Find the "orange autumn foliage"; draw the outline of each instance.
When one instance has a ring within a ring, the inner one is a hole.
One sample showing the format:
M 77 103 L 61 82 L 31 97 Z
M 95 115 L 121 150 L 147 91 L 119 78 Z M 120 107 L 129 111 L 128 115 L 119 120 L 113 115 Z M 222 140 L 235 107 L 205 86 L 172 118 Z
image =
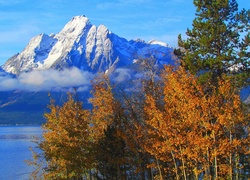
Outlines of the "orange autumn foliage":
M 72 94 L 68 94 L 68 101 L 64 103 L 62 107 L 55 106 L 53 99 L 49 107 L 52 112 L 44 114 L 47 121 L 43 126 L 43 140 L 40 144 L 40 149 L 44 152 L 44 156 L 47 162 L 47 165 L 44 177 L 47 179 L 69 179 L 82 177 L 82 176 L 92 165 L 91 144 L 91 140 L 89 136 L 89 123 L 90 111 L 82 109 L 82 103 L 75 101 Z
M 73 96 L 69 95 L 68 101 L 61 106 L 56 106 L 53 101 L 49 107 L 51 111 L 45 114 L 47 122 L 44 126 L 44 140 L 38 145 L 44 154 L 47 165 L 44 172 L 45 179 L 75 179 L 80 178 L 127 179 L 186 179 L 236 179 L 245 178 L 242 174 L 247 174 L 247 161 L 250 141 L 249 130 L 249 112 L 247 113 L 233 84 L 233 80 L 224 75 L 218 81 L 217 86 L 210 84 L 202 85 L 198 83 L 197 77 L 190 74 L 180 67 L 166 66 L 161 76 L 156 69 L 150 70 L 151 66 L 148 65 L 144 76 L 133 86 L 122 86 L 123 90 L 117 91 L 117 86 L 113 86 L 106 75 L 100 76 L 93 80 L 92 98 L 90 100 L 93 106 L 92 110 L 84 110 L 81 103 L 74 100 Z M 131 91 L 121 91 L 131 89 Z
M 175 173 L 176 178 L 182 177 L 185 179 L 202 177 L 205 178 L 213 177 L 215 178 L 219 177 L 224 178 L 233 176 L 233 171 L 236 167 L 237 163 L 237 156 L 244 151 L 246 146 L 243 128 L 246 122 L 245 116 L 239 96 L 235 92 L 229 78 L 219 79 L 219 88 L 214 87 L 209 94 L 205 92 L 203 86 L 199 84 L 196 77 L 187 73 L 182 67 L 174 71 L 172 67 L 165 67 L 165 72 L 161 75 L 164 82 L 164 107 L 159 107 L 152 95 L 146 95 L 146 101 L 144 109 L 146 114 L 145 119 L 147 126 L 147 136 L 148 140 L 144 147 L 147 152 L 164 162 L 172 164 L 172 172 Z
M 112 122 L 114 118 L 114 97 L 112 92 L 112 88 L 110 84 L 109 78 L 105 75 L 98 77 L 92 82 L 93 88 L 92 90 L 93 98 L 90 99 L 91 104 L 92 102 L 93 107 L 91 115 L 91 125 L 94 137 L 98 139 L 104 135 L 104 132 L 107 128 Z

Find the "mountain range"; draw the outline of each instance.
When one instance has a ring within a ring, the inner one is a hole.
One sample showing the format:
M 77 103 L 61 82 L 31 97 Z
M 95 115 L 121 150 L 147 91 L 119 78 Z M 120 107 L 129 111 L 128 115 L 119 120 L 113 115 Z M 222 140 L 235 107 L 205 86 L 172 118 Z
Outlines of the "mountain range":
M 173 48 L 163 42 L 153 40 L 146 42 L 140 39 L 130 40 L 120 37 L 109 30 L 103 25 L 98 26 L 92 25 L 88 18 L 84 16 L 75 16 L 67 23 L 59 33 L 49 35 L 42 33 L 32 38 L 22 52 L 16 54 L 9 58 L 0 68 L 0 124 L 38 124 L 44 122 L 43 116 L 50 98 L 47 95 L 49 91 L 53 98 L 62 103 L 66 97 L 66 92 L 72 87 L 76 87 L 80 94 L 79 96 L 82 101 L 89 97 L 89 80 L 96 74 L 102 72 L 111 75 L 114 80 L 119 81 L 124 81 L 132 77 L 133 69 L 138 61 L 138 59 L 152 57 L 157 59 L 157 64 L 167 64 L 174 63 L 172 56 Z
M 41 34 L 31 39 L 28 44 L 22 52 L 15 55 L 9 59 L 7 61 L 2 67 L 6 72 L 17 75 L 23 72 L 28 72 L 34 70 L 44 70 L 53 68 L 54 69 L 61 70 L 66 68 L 75 67 L 85 71 L 110 73 L 119 67 L 123 67 L 132 64 L 135 59 L 149 56 L 153 56 L 162 62 L 166 63 L 171 60 L 171 53 L 173 49 L 165 43 L 154 40 L 147 43 L 145 41 L 138 39 L 129 41 L 124 38 L 122 38 L 108 30 L 108 28 L 103 25 L 98 26 L 92 25 L 87 17 L 83 16 L 76 16 L 71 19 L 58 34 L 50 34 L 52 35 Z
M 172 55 L 174 49 L 162 41 L 153 40 L 146 42 L 140 39 L 130 40 L 120 37 L 109 30 L 103 25 L 98 26 L 92 25 L 87 17 L 83 16 L 75 16 L 69 21 L 59 33 L 48 35 L 44 33 L 32 38 L 23 51 L 14 55 L 6 61 L 6 63 L 0 67 L 0 124 L 40 124 L 44 122 L 43 113 L 48 111 L 47 106 L 50 102 L 50 96 L 60 104 L 66 100 L 66 92 L 71 90 L 72 87 L 77 89 L 79 99 L 86 102 L 90 95 L 90 81 L 94 75 L 101 72 L 110 75 L 114 81 L 123 82 L 138 77 L 136 70 L 140 64 L 139 59 L 148 58 L 155 58 L 157 65 L 170 64 L 176 63 Z M 242 98 L 246 103 L 250 103 L 249 87 L 242 91 Z M 51 94 L 48 98 L 48 92 Z

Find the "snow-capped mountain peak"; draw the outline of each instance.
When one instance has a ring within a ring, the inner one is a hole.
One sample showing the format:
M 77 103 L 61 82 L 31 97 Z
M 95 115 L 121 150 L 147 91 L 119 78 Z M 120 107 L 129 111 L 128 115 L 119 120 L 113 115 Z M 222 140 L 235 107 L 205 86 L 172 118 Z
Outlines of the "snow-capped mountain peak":
M 135 58 L 149 56 L 150 52 L 161 61 L 170 61 L 172 48 L 169 48 L 167 44 L 159 41 L 153 40 L 148 43 L 142 40 L 138 41 L 128 41 L 125 39 L 120 37 L 108 30 L 107 26 L 101 25 L 98 27 L 90 23 L 89 19 L 85 16 L 75 16 L 68 22 L 58 34 L 53 34 L 49 36 L 45 34 L 41 34 L 31 39 L 28 44 L 22 52 L 11 57 L 2 67 L 7 73 L 18 74 L 22 72 L 32 71 L 36 69 L 40 70 L 52 68 L 57 69 L 62 69 L 72 67 L 76 67 L 80 69 L 96 72 L 100 71 L 105 72 L 110 72 L 119 66 L 120 67 L 126 65 L 132 64 Z
M 75 38 L 83 34 L 85 29 L 89 29 L 87 28 L 91 27 L 91 24 L 88 18 L 84 16 L 77 16 L 73 17 L 55 37 L 55 38 L 59 39 L 61 38 L 65 38 L 67 35 L 67 38 Z

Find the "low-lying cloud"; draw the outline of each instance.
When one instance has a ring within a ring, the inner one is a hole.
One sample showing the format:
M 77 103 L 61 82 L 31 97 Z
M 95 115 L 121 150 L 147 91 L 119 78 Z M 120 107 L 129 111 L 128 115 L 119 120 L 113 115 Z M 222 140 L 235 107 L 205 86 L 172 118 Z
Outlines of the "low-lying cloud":
M 29 91 L 49 91 L 68 90 L 73 87 L 77 89 L 77 91 L 83 91 L 87 90 L 90 85 L 90 80 L 92 79 L 93 75 L 92 73 L 86 71 L 82 71 L 76 68 L 71 68 L 73 69 L 67 69 L 60 71 L 51 69 L 42 71 L 33 71 L 25 73 L 21 73 L 20 75 L 15 78 L 11 76 L 0 76 L 0 91 L 20 90 Z
M 131 70 L 126 68 L 119 68 L 115 70 L 112 77 L 111 77 L 113 81 L 120 83 L 126 81 L 126 80 L 130 80 L 131 78 Z

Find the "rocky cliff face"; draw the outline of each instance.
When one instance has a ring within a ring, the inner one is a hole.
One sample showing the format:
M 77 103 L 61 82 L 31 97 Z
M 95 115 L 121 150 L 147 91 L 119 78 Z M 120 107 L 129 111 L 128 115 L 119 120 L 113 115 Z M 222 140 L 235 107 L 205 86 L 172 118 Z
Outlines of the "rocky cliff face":
M 129 41 L 109 31 L 104 25 L 96 26 L 91 24 L 87 17 L 83 16 L 76 16 L 69 21 L 59 33 L 55 35 L 51 35 L 41 34 L 31 39 L 29 43 L 22 52 L 11 57 L 2 67 L 6 72 L 17 75 L 23 72 L 28 72 L 34 70 L 43 70 L 52 68 L 61 70 L 62 69 L 72 67 L 76 67 L 83 70 L 87 70 L 93 72 L 112 72 L 115 68 L 132 64 L 134 59 L 150 56 L 155 56 L 160 62 L 168 63 L 171 59 L 171 55 L 172 49 L 167 44 L 153 40 L 148 43 L 141 40 L 133 40 Z

